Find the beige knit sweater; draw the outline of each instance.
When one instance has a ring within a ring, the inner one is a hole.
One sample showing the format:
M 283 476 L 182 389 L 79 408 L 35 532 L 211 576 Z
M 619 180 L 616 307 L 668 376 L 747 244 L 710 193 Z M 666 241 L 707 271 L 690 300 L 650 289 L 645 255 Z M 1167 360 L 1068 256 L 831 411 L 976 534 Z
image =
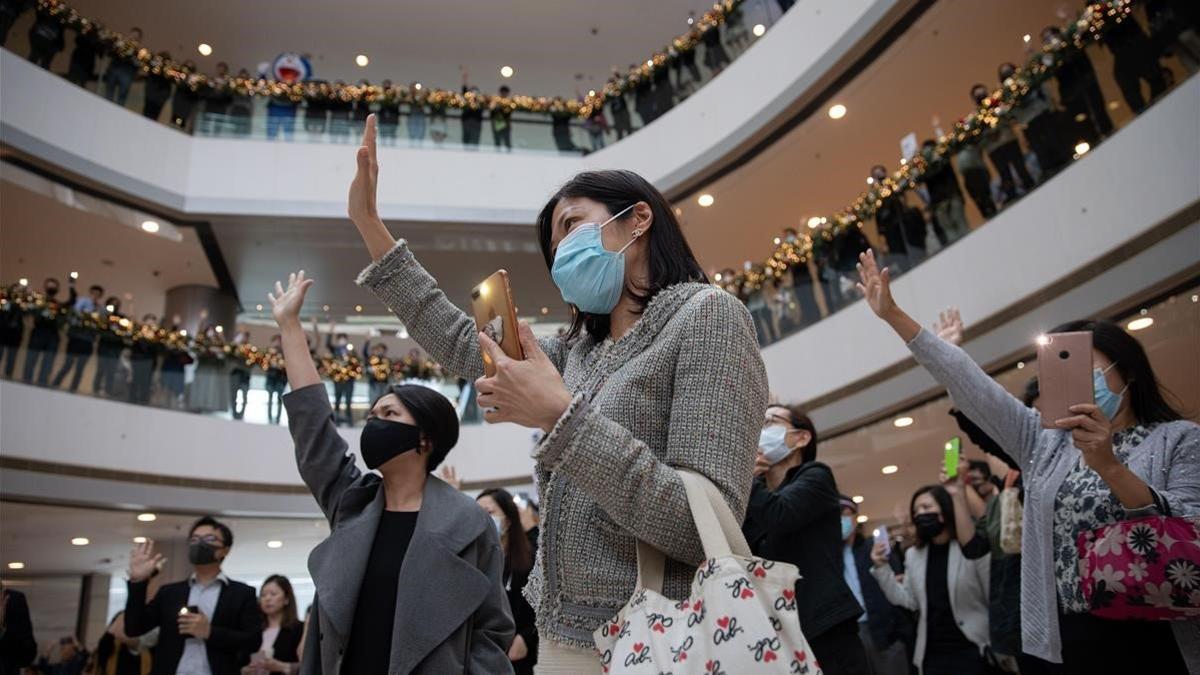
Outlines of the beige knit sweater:
M 543 529 L 537 563 L 524 592 L 535 609 L 540 635 L 576 647 L 592 647 L 592 632 L 629 600 L 636 582 L 636 539 L 644 540 L 670 556 L 664 588 L 670 598 L 686 596 L 694 569 L 704 556 L 676 468 L 699 471 L 718 487 L 737 516 L 744 514 L 750 488 L 755 451 L 768 396 L 767 380 L 748 310 L 732 296 L 707 284 L 681 283 L 657 293 L 633 328 L 618 340 L 543 338 L 540 344 L 576 397 L 568 410 L 535 450 Z M 394 249 L 364 270 L 358 280 L 402 319 L 410 334 L 443 366 L 464 377 L 481 377 L 483 369 L 473 320 L 449 300 L 400 239 Z

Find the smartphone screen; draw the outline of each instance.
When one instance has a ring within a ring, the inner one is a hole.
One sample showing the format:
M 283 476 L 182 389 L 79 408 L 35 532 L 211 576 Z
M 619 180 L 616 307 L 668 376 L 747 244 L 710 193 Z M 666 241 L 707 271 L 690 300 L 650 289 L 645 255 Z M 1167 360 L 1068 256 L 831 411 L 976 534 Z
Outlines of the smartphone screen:
M 961 441 L 959 437 L 953 437 L 946 442 L 944 446 L 944 469 L 948 478 L 957 478 L 958 474 L 958 466 L 960 461 Z

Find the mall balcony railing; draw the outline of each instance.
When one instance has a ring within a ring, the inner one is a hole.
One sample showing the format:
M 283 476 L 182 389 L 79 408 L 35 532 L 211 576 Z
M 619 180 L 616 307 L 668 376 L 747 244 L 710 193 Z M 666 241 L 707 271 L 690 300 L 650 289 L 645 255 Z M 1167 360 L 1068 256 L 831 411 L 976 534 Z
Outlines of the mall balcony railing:
M 450 106 L 441 109 L 404 102 L 397 105 L 395 117 L 381 117 L 380 144 L 414 148 L 472 150 L 483 148 L 517 152 L 588 154 L 645 127 L 713 79 L 779 19 L 783 12 L 779 0 L 744 0 L 716 30 L 719 39 L 703 39 L 683 56 L 671 52 L 665 59 L 658 54 L 651 61 L 667 64 L 643 85 L 620 96 L 608 96 L 599 115 L 586 119 L 576 114 L 515 111 L 507 121 L 493 117 L 486 103 L 478 116 L 464 115 L 462 109 Z M 214 97 L 205 89 L 197 91 L 142 70 L 128 87 L 124 101 L 116 101 L 121 88 L 108 83 L 106 64 L 94 72 L 64 72 L 64 77 L 137 113 L 197 136 L 310 143 L 357 144 L 366 114 L 382 110 L 378 101 L 334 112 L 322 106 L 314 108 L 306 101 L 292 102 L 256 95 Z M 37 50 L 22 42 L 24 31 L 17 25 L 5 47 L 35 61 L 39 56 Z M 579 84 L 574 97 L 581 101 L 601 86 Z M 147 83 L 154 79 L 153 98 L 147 101 Z M 412 85 L 396 77 L 405 96 Z

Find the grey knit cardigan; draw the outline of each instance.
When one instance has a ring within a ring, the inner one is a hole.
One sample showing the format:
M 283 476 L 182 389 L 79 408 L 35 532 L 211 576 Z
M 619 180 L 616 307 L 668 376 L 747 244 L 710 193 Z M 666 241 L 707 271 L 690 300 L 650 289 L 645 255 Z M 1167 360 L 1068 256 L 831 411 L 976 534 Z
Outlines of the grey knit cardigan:
M 539 342 L 575 396 L 567 411 L 534 450 L 543 532 L 536 565 L 524 593 L 536 611 L 539 634 L 570 646 L 592 648 L 592 632 L 629 600 L 636 582 L 636 540 L 641 539 L 669 556 L 664 591 L 676 600 L 687 595 L 695 566 L 704 556 L 676 468 L 702 473 L 717 486 L 738 518 L 744 514 L 751 486 L 754 458 L 768 395 L 766 375 L 748 310 L 735 297 L 704 283 L 680 283 L 656 294 L 632 329 L 618 340 L 543 338 Z M 447 369 L 464 377 L 481 377 L 483 370 L 474 321 L 448 299 L 401 239 L 389 253 L 365 269 L 357 279 L 401 319 L 414 339 Z
M 956 406 L 1020 464 L 1024 478 L 1025 494 L 1022 542 L 1021 624 L 1023 652 L 1057 663 L 1062 663 L 1052 543 L 1055 498 L 1070 469 L 1080 461 L 1081 453 L 1073 444 L 1069 431 L 1042 428 L 1039 412 L 1024 405 L 987 374 L 961 349 L 923 330 L 907 345 L 919 364 L 947 389 Z M 1148 485 L 1169 512 L 1161 515 L 1189 516 L 1200 514 L 1200 426 L 1187 420 L 1160 424 L 1131 452 L 1126 466 Z M 1185 657 L 1195 645 L 1195 622 L 1173 622 Z M 1124 517 L 1129 519 L 1162 513 L 1155 504 L 1136 510 L 1125 510 Z

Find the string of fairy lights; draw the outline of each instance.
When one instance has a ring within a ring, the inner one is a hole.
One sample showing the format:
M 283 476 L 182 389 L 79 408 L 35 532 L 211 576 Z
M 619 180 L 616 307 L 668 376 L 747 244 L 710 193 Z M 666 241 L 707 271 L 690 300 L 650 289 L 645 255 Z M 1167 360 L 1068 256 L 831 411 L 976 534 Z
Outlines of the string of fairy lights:
M 111 312 L 83 312 L 48 299 L 45 294 L 19 284 L 0 289 L 0 313 L 17 312 L 43 320 L 54 321 L 73 330 L 82 330 L 101 339 L 114 339 L 128 346 L 148 346 L 162 352 L 187 353 L 196 357 L 199 362 L 228 366 L 240 365 L 252 369 L 285 371 L 286 363 L 282 353 L 274 347 L 262 348 L 245 342 L 233 343 L 225 340 L 223 328 L 219 326 L 210 334 L 190 334 L 185 330 L 170 330 L 162 326 L 138 322 Z M 454 379 L 441 366 L 428 358 L 409 355 L 397 360 L 371 354 L 364 359 L 352 354 L 344 358 L 325 356 L 316 359 L 319 374 L 336 382 L 365 379 L 381 382 L 398 382 L 410 379 L 436 381 Z
M 847 207 L 832 214 L 808 218 L 809 232 L 793 235 L 782 233 L 774 238 L 774 251 L 767 259 L 719 280 L 723 287 L 759 290 L 766 281 L 779 279 L 793 266 L 806 264 L 810 258 L 820 259 L 826 253 L 836 237 L 848 228 L 862 228 L 889 195 L 914 189 L 928 169 L 940 166 L 965 147 L 983 142 L 985 133 L 999 125 L 1010 123 L 1013 113 L 1030 93 L 1054 75 L 1067 57 L 1099 39 L 1110 28 L 1130 18 L 1136 0 L 1098 0 L 1087 5 L 1076 19 L 1062 27 L 1062 40 L 1044 46 L 996 90 L 990 93 L 976 109 L 955 123 L 951 131 L 938 137 L 934 146 L 913 157 L 901 161 L 901 166 L 884 180 L 874 182 Z
M 161 54 L 157 54 L 124 34 L 107 28 L 102 24 L 81 14 L 61 0 L 37 0 L 37 12 L 56 19 L 66 28 L 96 38 L 102 50 L 112 57 L 132 63 L 144 74 L 163 77 L 202 95 L 262 96 L 299 102 L 306 101 L 323 103 L 364 101 L 370 103 L 424 105 L 435 111 L 448 109 L 489 110 L 504 114 L 517 111 L 589 118 L 604 105 L 606 99 L 631 91 L 643 82 L 649 81 L 699 45 L 708 31 L 716 29 L 746 0 L 719 0 L 700 17 L 692 22 L 687 32 L 672 39 L 670 43 L 598 90 L 591 90 L 580 100 L 566 98 L 516 94 L 502 96 L 417 86 L 413 92 L 409 87 L 352 84 L 334 85 L 322 82 L 288 82 L 256 77 L 210 77 Z

